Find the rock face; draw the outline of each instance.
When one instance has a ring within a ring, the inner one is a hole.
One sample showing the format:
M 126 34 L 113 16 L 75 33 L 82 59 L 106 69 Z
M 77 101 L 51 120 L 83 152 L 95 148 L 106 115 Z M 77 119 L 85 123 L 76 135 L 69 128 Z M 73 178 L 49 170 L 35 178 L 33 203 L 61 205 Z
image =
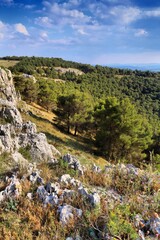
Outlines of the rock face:
M 16 105 L 18 99 L 17 96 L 13 82 L 13 80 L 12 75 L 10 71 L 5 69 L 5 70 L 0 68 L 0 99 L 4 100 L 5 101 L 14 106 Z
M 54 162 L 56 155 L 60 155 L 59 151 L 52 145 L 48 144 L 45 134 L 41 133 L 37 133 L 35 124 L 31 123 L 30 121 L 26 123 L 23 122 L 21 115 L 17 107 L 18 98 L 15 89 L 11 72 L 9 70 L 5 70 L 0 68 L 0 119 L 2 123 L 0 126 L 0 153 L 7 152 L 12 154 L 14 160 L 16 160 L 16 155 L 20 161 L 23 158 L 18 153 L 20 149 L 24 148 L 25 150 L 29 152 L 30 157 L 35 161 L 50 161 Z

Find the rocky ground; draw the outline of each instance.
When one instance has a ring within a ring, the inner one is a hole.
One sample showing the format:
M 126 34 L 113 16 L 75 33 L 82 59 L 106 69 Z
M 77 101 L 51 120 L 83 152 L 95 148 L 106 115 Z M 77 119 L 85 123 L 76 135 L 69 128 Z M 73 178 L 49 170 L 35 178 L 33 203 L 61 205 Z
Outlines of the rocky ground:
M 19 99 L 15 90 L 11 73 L 8 70 L 0 69 L 0 145 L 1 163 L 3 164 L 7 155 L 7 161 L 14 163 L 12 168 L 0 175 L 0 202 L 1 206 L 0 213 L 0 239 L 64 239 L 69 240 L 102 239 L 160 239 L 160 220 L 159 215 L 160 191 L 160 174 L 149 169 L 145 170 L 137 168 L 131 164 L 126 165 L 122 164 L 112 165 L 108 163 L 104 169 L 93 164 L 92 168 L 86 166 L 82 166 L 76 157 L 69 154 L 62 155 L 53 145 L 48 144 L 45 134 L 37 132 L 35 124 L 28 122 L 23 122 L 21 115 L 17 107 Z

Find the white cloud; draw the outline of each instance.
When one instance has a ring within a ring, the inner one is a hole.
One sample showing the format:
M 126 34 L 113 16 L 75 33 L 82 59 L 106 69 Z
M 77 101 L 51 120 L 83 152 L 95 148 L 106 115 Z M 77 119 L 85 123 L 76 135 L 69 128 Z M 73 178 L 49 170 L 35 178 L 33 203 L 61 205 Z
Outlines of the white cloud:
M 77 4 L 79 4 L 79 1 L 73 0 L 68 1 L 70 2 L 60 3 L 62 4 L 57 3 L 53 3 L 51 4 L 50 2 L 46 1 L 43 2 L 44 6 L 43 10 L 46 14 L 46 15 L 54 24 L 59 25 L 68 25 L 90 23 L 92 18 L 92 17 L 85 14 L 80 10 L 78 9 Z
M 20 33 L 26 36 L 29 36 L 29 34 L 26 28 L 22 23 L 17 23 L 19 24 L 15 24 L 15 30 Z
M 4 34 L 0 32 L 0 39 L 1 41 L 4 37 Z
M 45 16 L 46 17 L 39 17 L 35 19 L 35 23 L 41 26 L 46 27 L 52 27 L 53 26 L 53 22 L 52 21 L 49 17 Z
M 39 33 L 41 34 L 39 34 L 42 40 L 44 40 L 48 39 L 48 35 L 47 32 L 43 31 L 41 32 Z
M 0 22 L 0 30 L 2 30 L 5 26 L 5 25 L 1 20 Z
M 84 35 L 88 35 L 84 30 L 83 28 L 79 28 L 77 31 L 79 34 Z
M 136 37 L 147 36 L 148 36 L 148 32 L 144 29 L 138 29 L 137 31 L 136 29 L 135 35 Z
M 160 8 L 157 8 L 157 9 L 145 11 L 145 15 L 149 17 L 160 17 Z
M 113 18 L 115 17 L 116 19 L 115 20 L 122 24 L 127 24 L 127 25 L 135 21 L 141 17 L 141 13 L 140 9 L 134 7 L 130 7 L 118 6 L 119 7 L 115 7 L 110 10 L 110 14 Z
M 24 8 L 30 10 L 36 7 L 35 5 L 24 5 Z

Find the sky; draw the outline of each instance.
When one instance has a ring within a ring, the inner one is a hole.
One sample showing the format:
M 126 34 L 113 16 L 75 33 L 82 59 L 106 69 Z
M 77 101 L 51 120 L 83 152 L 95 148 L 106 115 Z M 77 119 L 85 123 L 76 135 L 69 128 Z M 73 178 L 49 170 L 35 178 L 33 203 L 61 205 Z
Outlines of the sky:
M 64 59 L 85 63 L 105 65 L 110 64 L 143 64 L 160 63 L 160 0 L 66 0 L 68 1 L 58 0 L 0 0 L 0 56 L 16 55 L 17 56 L 33 56 L 60 57 Z

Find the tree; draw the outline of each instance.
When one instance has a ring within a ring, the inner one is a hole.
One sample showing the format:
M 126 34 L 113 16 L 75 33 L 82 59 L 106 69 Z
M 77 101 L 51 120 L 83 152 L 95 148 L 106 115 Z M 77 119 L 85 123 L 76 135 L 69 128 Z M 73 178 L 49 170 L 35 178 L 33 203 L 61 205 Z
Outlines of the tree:
M 18 77 L 14 77 L 15 86 L 17 91 L 19 91 L 22 96 L 23 100 L 27 101 L 28 102 L 36 101 L 37 100 L 38 88 L 38 84 L 34 82 L 33 78 L 29 78 L 20 76 L 16 76 Z
M 59 113 L 59 119 L 62 123 L 62 120 L 67 126 L 67 131 L 69 134 L 72 127 L 74 130 L 74 135 L 76 135 L 78 130 L 87 119 L 89 116 L 89 111 L 91 110 L 92 106 L 92 100 L 91 96 L 87 94 L 81 93 L 77 91 L 78 92 L 67 95 L 63 95 L 59 97 L 58 96 L 58 101 L 57 105 Z
M 42 106 L 48 110 L 46 111 L 52 110 L 52 109 L 56 104 L 56 96 L 54 92 L 54 89 L 50 86 L 48 82 L 44 80 L 40 80 L 39 83 L 39 88 L 38 99 L 38 103 Z
M 151 142 L 152 132 L 151 128 L 147 120 L 142 116 L 138 114 L 133 104 L 131 104 L 128 98 L 123 100 L 119 101 L 114 97 L 108 97 L 105 102 L 102 102 L 97 108 L 95 112 L 95 119 L 97 124 L 96 143 L 97 147 L 103 152 L 108 159 L 116 160 L 119 159 L 127 159 L 129 160 L 142 159 L 144 156 L 143 152 L 148 146 Z

